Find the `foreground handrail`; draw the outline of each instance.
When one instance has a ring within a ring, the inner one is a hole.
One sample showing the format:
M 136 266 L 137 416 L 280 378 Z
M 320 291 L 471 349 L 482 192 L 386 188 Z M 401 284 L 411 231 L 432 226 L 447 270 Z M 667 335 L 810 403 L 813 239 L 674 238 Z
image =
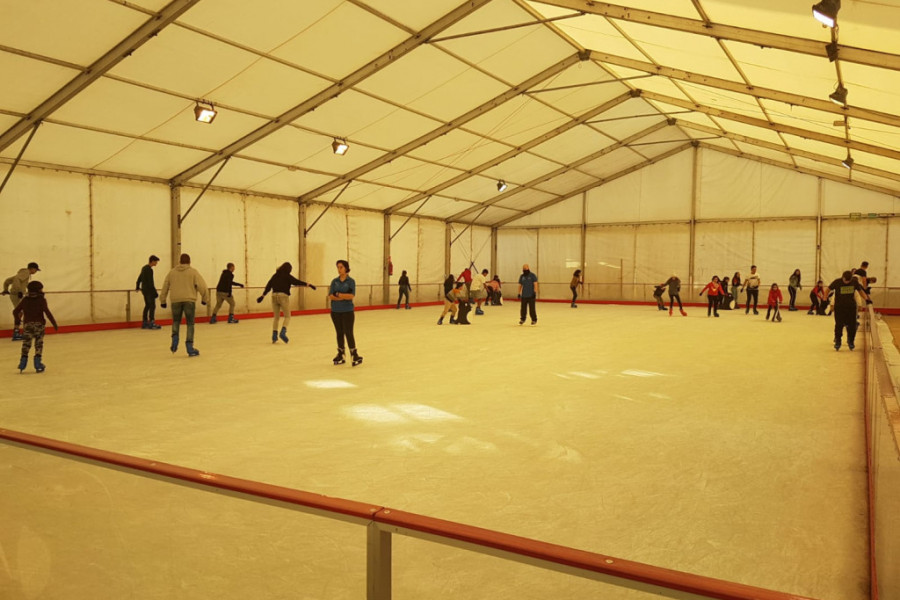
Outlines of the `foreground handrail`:
M 712 598 L 720 600 L 813 600 L 809 598 L 672 570 L 430 517 L 384 507 L 292 489 L 79 445 L 7 429 L 0 429 L 0 441 L 11 445 L 153 478 L 264 503 L 276 503 L 295 510 L 365 525 L 369 527 L 367 599 L 372 600 L 389 600 L 391 591 L 390 534 L 397 533 L 459 547 L 634 589 L 643 590 L 676 599 Z

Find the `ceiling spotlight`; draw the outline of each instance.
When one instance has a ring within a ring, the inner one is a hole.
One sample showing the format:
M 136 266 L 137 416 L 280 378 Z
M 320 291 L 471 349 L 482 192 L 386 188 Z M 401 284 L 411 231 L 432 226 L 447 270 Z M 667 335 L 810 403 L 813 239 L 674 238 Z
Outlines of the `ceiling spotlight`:
M 850 155 L 848 151 L 848 154 L 846 158 L 842 161 L 842 165 L 846 168 L 851 170 L 853 166 L 855 161 L 854 160 Z
M 825 46 L 826 50 L 827 56 L 830 62 L 834 62 L 838 57 L 838 45 L 836 41 L 832 41 Z
M 343 156 L 348 151 L 349 147 L 348 143 L 344 139 L 334 138 L 332 145 L 333 150 L 334 154 Z
M 207 124 L 212 123 L 218 113 L 211 102 L 198 100 L 194 108 L 195 118 L 198 122 L 207 123 Z
M 502 180 L 498 180 L 497 184 L 497 188 L 498 192 L 504 192 L 507 188 L 508 187 L 506 183 Z
M 839 105 L 846 105 L 848 92 L 846 88 L 839 83 L 836 89 L 832 94 L 828 95 L 832 102 Z
M 813 16 L 824 25 L 830 28 L 834 28 L 836 22 L 837 14 L 841 6 L 841 0 L 822 0 L 812 6 Z

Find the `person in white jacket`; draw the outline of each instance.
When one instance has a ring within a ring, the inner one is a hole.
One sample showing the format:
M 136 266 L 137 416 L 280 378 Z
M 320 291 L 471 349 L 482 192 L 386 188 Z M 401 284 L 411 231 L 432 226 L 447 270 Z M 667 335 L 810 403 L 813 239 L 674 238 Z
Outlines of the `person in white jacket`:
M 170 350 L 175 354 L 179 343 L 179 331 L 182 315 L 185 319 L 187 324 L 187 333 L 185 345 L 188 355 L 192 357 L 199 355 L 199 351 L 193 345 L 194 339 L 195 305 L 198 292 L 201 297 L 201 304 L 206 305 L 209 298 L 209 289 L 199 272 L 190 266 L 191 257 L 187 254 L 182 254 L 178 265 L 167 274 L 161 291 L 160 306 L 166 309 L 167 299 L 170 292 L 172 297 L 172 340 Z
M 16 274 L 4 280 L 2 295 L 9 295 L 11 300 L 14 310 L 27 293 L 27 286 L 30 281 L 31 276 L 40 270 L 37 262 L 30 262 L 27 267 L 19 270 Z M 21 330 L 20 323 L 17 319 L 14 324 L 12 342 L 24 340 Z

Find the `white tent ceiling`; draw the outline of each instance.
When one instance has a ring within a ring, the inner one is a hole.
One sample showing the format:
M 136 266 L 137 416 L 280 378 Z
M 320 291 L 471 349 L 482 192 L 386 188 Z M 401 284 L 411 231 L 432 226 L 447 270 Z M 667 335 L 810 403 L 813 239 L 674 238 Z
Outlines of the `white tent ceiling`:
M 9 165 L 22 152 L 21 163 L 196 186 L 214 181 L 214 187 L 371 209 L 499 226 L 698 144 L 899 197 L 900 189 L 900 0 L 843 0 L 836 31 L 822 27 L 811 17 L 811 0 L 632 0 L 627 7 L 583 0 L 427 0 L 319 0 L 315 2 L 220 0 L 0 0 L 0 160 Z M 192 113 L 197 99 L 212 101 L 219 113 L 212 125 L 197 123 Z M 848 90 L 847 105 L 838 106 L 827 99 L 839 82 Z M 348 139 L 350 150 L 344 157 L 332 154 L 333 137 Z M 825 47 L 836 36 L 837 61 L 830 61 Z M 840 164 L 849 153 L 856 163 L 849 171 Z M 510 186 L 499 194 L 498 179 Z

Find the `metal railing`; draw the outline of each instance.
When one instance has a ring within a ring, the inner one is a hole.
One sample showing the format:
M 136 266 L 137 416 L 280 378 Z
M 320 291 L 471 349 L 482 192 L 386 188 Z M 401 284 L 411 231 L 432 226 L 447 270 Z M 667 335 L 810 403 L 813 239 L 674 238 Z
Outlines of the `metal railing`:
M 809 600 L 799 596 L 667 569 L 558 545 L 375 505 L 316 494 L 106 451 L 0 428 L 0 442 L 19 448 L 191 488 L 355 524 L 366 527 L 366 600 L 390 600 L 392 596 L 392 535 L 397 534 L 485 554 L 654 595 L 683 600 L 710 598 L 725 600 Z

